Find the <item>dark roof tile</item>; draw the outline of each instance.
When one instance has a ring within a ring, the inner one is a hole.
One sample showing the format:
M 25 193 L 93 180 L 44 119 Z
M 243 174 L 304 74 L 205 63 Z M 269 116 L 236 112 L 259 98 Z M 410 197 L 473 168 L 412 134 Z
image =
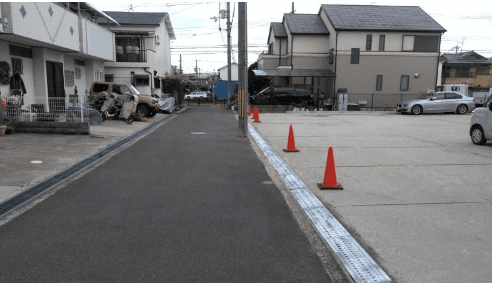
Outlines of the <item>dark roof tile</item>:
M 104 13 L 111 17 L 122 25 L 159 25 L 162 20 L 167 16 L 167 13 L 147 12 L 121 12 L 105 11 Z M 99 18 L 98 23 L 107 23 L 106 19 Z
M 363 5 L 339 5 L 325 4 L 320 7 L 322 8 L 336 30 L 370 30 L 393 31 L 413 31 L 436 32 L 445 32 L 446 30 L 438 23 L 418 6 L 385 6 Z
M 286 20 L 290 34 L 295 35 L 295 34 L 300 35 L 304 34 L 315 35 L 329 35 L 329 32 L 323 21 L 318 14 L 296 14 L 288 13 L 284 15 L 283 23 Z

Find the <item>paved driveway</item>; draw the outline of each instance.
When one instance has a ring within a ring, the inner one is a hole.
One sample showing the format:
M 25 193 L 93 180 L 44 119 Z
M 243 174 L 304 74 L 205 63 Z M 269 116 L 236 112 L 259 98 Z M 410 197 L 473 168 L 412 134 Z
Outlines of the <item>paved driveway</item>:
M 352 233 L 387 272 L 392 277 L 399 282 L 491 282 L 491 218 L 492 144 L 477 146 L 472 144 L 468 131 L 471 114 L 463 115 L 450 114 L 413 116 L 398 114 L 394 112 L 357 112 L 339 113 L 322 112 L 314 113 L 260 114 L 261 124 L 252 124 L 258 132 L 287 163 L 306 185 Z M 344 187 L 343 191 L 320 191 L 317 186 L 323 179 L 329 145 L 333 147 L 338 181 Z M 286 147 L 290 123 L 293 127 L 298 153 L 285 153 L 281 150 Z

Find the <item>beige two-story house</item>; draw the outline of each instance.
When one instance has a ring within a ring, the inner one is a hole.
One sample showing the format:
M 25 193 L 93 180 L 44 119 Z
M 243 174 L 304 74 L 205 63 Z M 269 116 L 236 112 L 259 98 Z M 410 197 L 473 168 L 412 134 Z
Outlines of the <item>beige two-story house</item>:
M 436 89 L 439 61 L 441 35 L 447 31 L 419 7 L 413 6 L 338 5 L 324 4 L 316 15 L 285 14 L 282 23 L 272 23 L 269 33 L 269 52 L 263 54 L 258 58 L 259 75 L 272 76 L 274 84 L 311 83 L 315 92 L 335 100 L 338 92 L 346 92 L 349 96 L 349 102 L 366 101 L 371 108 L 371 100 L 375 100 L 375 106 L 393 107 L 397 101 L 412 96 L 416 96 L 423 92 Z

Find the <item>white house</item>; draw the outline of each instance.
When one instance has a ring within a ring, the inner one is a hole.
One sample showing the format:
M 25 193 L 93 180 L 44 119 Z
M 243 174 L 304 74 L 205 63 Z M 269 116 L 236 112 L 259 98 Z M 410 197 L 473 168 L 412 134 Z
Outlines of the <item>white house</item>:
M 25 91 L 25 101 L 43 101 L 53 97 L 63 98 L 67 101 L 70 95 L 83 96 L 89 90 L 92 81 L 103 80 L 104 62 L 115 61 L 114 34 L 105 28 L 98 25 L 90 20 L 96 16 L 104 17 L 115 23 L 113 19 L 84 2 L 68 2 L 64 3 L 44 2 L 0 2 L 1 23 L 0 28 L 0 91 L 2 96 L 6 97 L 10 96 L 12 86 L 20 86 L 19 81 L 12 85 L 9 80 L 14 77 L 23 82 Z
M 104 64 L 105 70 L 105 81 L 111 82 L 132 83 L 144 94 L 155 94 L 160 95 L 165 93 L 161 87 L 165 78 L 169 76 L 175 76 L 171 64 L 170 40 L 175 38 L 174 32 L 172 26 L 168 13 L 132 12 L 119 12 L 105 11 L 104 13 L 119 23 L 119 26 L 103 17 L 99 18 L 97 22 L 103 27 L 108 27 L 111 31 L 115 33 L 115 46 L 116 60 L 112 62 L 107 62 Z

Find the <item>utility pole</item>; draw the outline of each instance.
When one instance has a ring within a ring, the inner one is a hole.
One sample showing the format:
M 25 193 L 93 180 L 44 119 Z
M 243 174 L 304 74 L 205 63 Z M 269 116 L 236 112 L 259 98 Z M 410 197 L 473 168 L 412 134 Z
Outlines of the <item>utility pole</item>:
M 227 94 L 228 102 L 232 95 L 232 91 L 231 70 L 231 32 L 230 11 L 230 2 L 227 2 L 227 37 L 228 43 L 227 47 L 228 65 L 228 73 L 227 90 Z
M 182 54 L 180 54 L 180 65 L 179 76 L 181 80 L 182 78 Z
M 246 12 L 247 2 L 238 2 L 238 56 L 239 60 L 238 67 L 238 74 L 239 78 L 238 89 L 238 105 L 240 105 L 239 112 L 238 126 L 246 138 L 248 130 L 248 118 L 247 112 L 249 96 L 248 93 L 247 58 L 247 10 Z

